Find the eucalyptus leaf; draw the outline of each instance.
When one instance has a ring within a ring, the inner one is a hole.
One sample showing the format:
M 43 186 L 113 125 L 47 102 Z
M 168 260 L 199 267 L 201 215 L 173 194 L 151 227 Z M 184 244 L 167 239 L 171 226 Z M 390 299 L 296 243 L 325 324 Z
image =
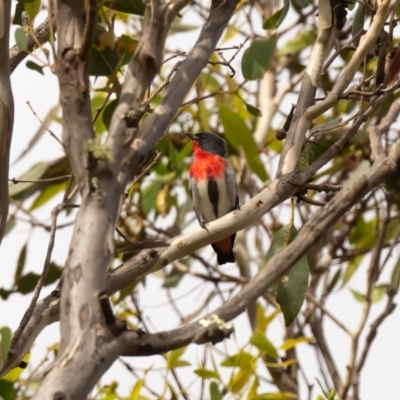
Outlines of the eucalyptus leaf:
M 278 38 L 277 35 L 273 35 L 267 39 L 259 39 L 254 41 L 250 46 L 243 54 L 241 66 L 243 75 L 246 80 L 252 80 L 256 79 L 261 78 L 268 69 L 269 65 L 270 59 L 276 47 L 277 42 Z
M 289 0 L 284 0 L 284 4 L 282 8 L 265 21 L 263 25 L 263 29 L 270 30 L 272 30 L 278 28 L 285 18 L 288 12 L 289 8 Z

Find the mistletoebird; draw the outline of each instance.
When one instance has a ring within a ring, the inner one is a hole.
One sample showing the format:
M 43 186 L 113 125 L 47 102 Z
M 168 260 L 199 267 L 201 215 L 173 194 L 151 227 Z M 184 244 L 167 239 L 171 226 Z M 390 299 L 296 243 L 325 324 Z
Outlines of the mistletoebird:
M 190 178 L 190 190 L 195 212 L 201 227 L 207 230 L 207 224 L 221 217 L 234 210 L 239 208 L 238 199 L 238 190 L 234 172 L 226 159 L 227 153 L 227 148 L 225 140 L 215 134 L 207 132 L 201 132 L 197 134 L 185 134 L 192 140 L 193 144 L 194 160 L 189 172 Z M 235 258 L 233 252 L 233 247 L 236 233 L 212 244 L 212 246 L 217 255 L 217 260 L 220 265 L 230 262 L 235 262 Z

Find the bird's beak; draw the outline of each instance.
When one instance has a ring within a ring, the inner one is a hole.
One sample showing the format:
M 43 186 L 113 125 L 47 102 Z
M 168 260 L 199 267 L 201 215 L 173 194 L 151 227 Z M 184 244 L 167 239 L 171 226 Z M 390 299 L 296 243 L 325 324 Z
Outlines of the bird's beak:
M 188 137 L 193 141 L 198 141 L 198 139 L 197 135 L 186 133 L 187 138 Z

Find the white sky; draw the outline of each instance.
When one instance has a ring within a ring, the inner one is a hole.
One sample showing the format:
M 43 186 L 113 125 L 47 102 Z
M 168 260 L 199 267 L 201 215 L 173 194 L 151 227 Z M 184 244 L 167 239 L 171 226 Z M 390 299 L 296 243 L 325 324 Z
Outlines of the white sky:
M 44 119 L 48 112 L 58 101 L 58 85 L 56 77 L 47 70 L 43 76 L 20 65 L 12 76 L 15 104 L 15 122 L 11 156 L 12 161 L 25 149 L 29 141 L 39 127 L 38 122 L 25 103 L 29 100 L 37 114 Z M 380 327 L 376 341 L 373 345 L 361 378 L 361 396 L 362 400 L 397 399 L 400 392 L 400 382 L 398 374 L 398 361 L 400 357 L 400 347 L 398 343 L 398 333 L 400 329 L 400 311 L 397 309 Z M 4 239 L 0 249 L 1 287 L 9 288 L 13 281 L 14 272 L 20 250 L 29 238 L 29 244 L 25 273 L 30 271 L 41 273 L 46 252 L 49 234 L 39 227 L 32 232 L 29 224 L 21 223 Z M 175 314 L 166 314 L 167 307 L 159 305 L 169 303 L 165 293 L 161 290 L 162 280 L 156 277 L 149 277 L 145 288 L 140 287 L 140 301 L 146 316 L 158 330 L 172 329 L 179 325 L 180 321 Z M 10 178 L 17 177 L 38 161 L 52 160 L 63 154 L 61 147 L 50 135 L 44 134 L 40 141 L 25 159 L 11 167 Z M 354 300 L 349 290 L 345 289 L 329 297 L 328 305 L 331 311 L 352 330 L 357 327 L 361 311 L 361 305 Z M 183 314 L 187 315 L 202 302 L 206 295 L 195 278 L 185 277 L 183 284 L 171 292 Z M 325 330 L 330 348 L 339 368 L 341 376 L 344 376 L 346 363 L 349 356 L 349 341 L 346 335 L 329 320 L 325 317 Z M 17 326 L 32 296 L 23 296 L 15 293 L 6 301 L 0 300 L 0 326 L 8 326 L 14 330 Z M 143 368 L 153 365 L 154 369 L 149 374 L 147 379 L 155 389 L 162 384 L 161 372 L 156 369 L 166 364 L 161 356 L 124 359 L 134 366 Z M 118 361 L 103 377 L 102 383 L 118 380 L 121 389 L 118 393 L 127 395 L 136 381 Z M 58 324 L 53 324 L 44 331 L 35 344 L 33 351 L 33 364 L 41 359 L 46 347 L 57 341 L 59 336 Z M 319 368 L 315 360 L 314 353 L 308 345 L 299 345 L 298 350 L 309 380 L 317 386 L 314 376 L 318 375 Z M 71 229 L 67 228 L 57 231 L 53 260 L 62 266 L 65 260 L 71 235 Z M 245 314 L 235 320 L 236 338 L 226 341 L 222 346 L 235 351 L 235 340 L 240 345 L 247 343 L 250 332 Z M 178 42 L 180 50 L 189 50 L 196 37 L 196 31 L 183 35 L 171 37 L 169 44 L 169 48 L 174 48 Z M 363 265 L 350 281 L 350 287 L 363 291 L 367 267 Z M 282 340 L 282 330 L 277 320 L 268 331 L 269 339 L 278 347 Z M 39 208 L 35 214 L 39 219 L 49 221 L 51 208 L 59 202 L 61 197 L 55 197 L 49 206 Z M 191 346 L 185 359 L 193 361 L 194 366 L 202 356 L 201 348 Z M 185 386 L 192 380 L 189 367 L 178 371 Z M 377 316 L 384 306 L 386 301 L 382 301 L 372 307 L 372 316 Z M 55 133 L 60 135 L 60 124 L 53 123 L 51 127 Z M 388 282 L 390 269 L 386 269 L 386 275 L 381 277 L 380 283 Z M 194 385 L 189 391 L 195 400 L 198 389 Z M 53 287 L 47 287 L 42 290 L 41 298 L 50 292 Z M 180 297 L 186 292 L 192 292 L 190 297 Z M 313 392 L 313 400 L 321 390 L 317 390 Z M 230 272 L 235 273 L 235 266 L 230 266 Z M 205 312 L 211 311 L 215 300 Z M 237 61 L 237 67 L 241 59 L 239 55 Z M 190 19 L 183 22 L 193 23 Z

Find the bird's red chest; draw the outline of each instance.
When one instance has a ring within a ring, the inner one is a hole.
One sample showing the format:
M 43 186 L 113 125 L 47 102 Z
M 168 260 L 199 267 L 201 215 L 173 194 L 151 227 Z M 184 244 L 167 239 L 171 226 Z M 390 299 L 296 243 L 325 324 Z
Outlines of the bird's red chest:
M 194 145 L 194 161 L 191 167 L 189 172 L 191 177 L 192 177 L 198 181 L 205 180 L 209 179 L 211 177 L 215 179 L 221 178 L 223 176 L 225 169 L 225 160 L 218 156 L 207 152 L 202 150 L 195 142 Z

